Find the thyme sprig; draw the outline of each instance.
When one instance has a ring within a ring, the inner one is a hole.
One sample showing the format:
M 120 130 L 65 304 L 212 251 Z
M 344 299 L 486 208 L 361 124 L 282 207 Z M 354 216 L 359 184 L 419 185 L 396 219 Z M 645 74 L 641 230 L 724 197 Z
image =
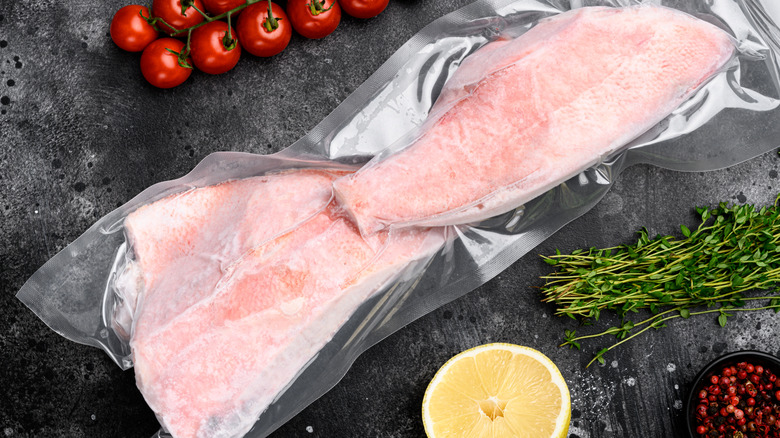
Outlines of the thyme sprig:
M 565 330 L 563 346 L 580 349 L 580 340 L 614 334 L 619 341 L 597 353 L 587 366 L 596 361 L 604 364 L 604 354 L 650 329 L 661 329 L 669 320 L 716 313 L 719 325 L 724 326 L 733 312 L 768 310 L 780 311 L 780 298 L 773 292 L 758 295 L 746 295 L 749 291 L 773 289 L 780 281 L 780 194 L 772 207 L 757 209 L 751 205 L 732 205 L 721 203 L 716 208 L 696 208 L 702 223 L 693 231 L 681 224 L 682 238 L 667 235 L 650 238 L 647 230 L 643 228 L 636 243 L 601 249 L 593 248 L 542 257 L 545 262 L 556 267 L 555 272 L 543 277 L 546 282 L 542 289 L 543 301 L 556 305 L 555 315 L 570 317 L 588 326 L 598 320 L 603 310 L 615 312 L 621 320 L 620 325 L 595 334 L 577 335 L 576 330 Z M 652 316 L 638 322 L 629 319 L 628 314 L 648 311 Z M 749 302 L 764 301 L 757 307 L 744 307 Z

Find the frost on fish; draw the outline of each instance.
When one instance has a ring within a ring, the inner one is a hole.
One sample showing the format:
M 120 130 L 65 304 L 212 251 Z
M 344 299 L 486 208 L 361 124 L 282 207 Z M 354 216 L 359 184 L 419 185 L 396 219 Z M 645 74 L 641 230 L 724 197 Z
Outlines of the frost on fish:
M 175 437 L 239 437 L 249 430 L 260 415 L 306 363 L 326 344 L 362 302 L 396 277 L 410 262 L 428 257 L 443 243 L 442 230 L 416 230 L 379 234 L 365 240 L 341 209 L 329 202 L 332 179 L 339 175 L 296 172 L 281 176 L 288 187 L 272 195 L 264 184 L 284 183 L 272 179 L 256 185 L 252 194 L 270 205 L 248 210 L 253 218 L 210 228 L 228 217 L 226 210 L 243 209 L 230 191 L 217 186 L 197 190 L 211 192 L 194 195 L 194 191 L 180 196 L 194 196 L 192 201 L 175 198 L 161 200 L 131 217 L 127 230 L 144 283 L 138 302 L 131 343 L 138 387 L 162 424 Z M 259 216 L 267 208 L 273 208 L 278 218 L 289 217 L 289 222 L 272 223 L 275 216 Z M 166 217 L 179 232 L 158 232 Z M 204 214 L 200 197 L 214 200 Z M 305 183 L 313 184 L 302 193 L 298 189 Z M 161 247 L 153 239 L 163 239 Z M 257 228 L 270 228 L 261 234 Z
M 440 114 L 411 145 L 392 155 L 380 157 L 356 173 L 342 177 L 334 183 L 336 196 L 366 236 L 388 227 L 449 225 L 480 221 L 515 208 L 597 162 L 660 122 L 731 58 L 735 47 L 726 33 L 711 24 L 663 7 L 646 5 L 621 9 L 595 7 L 576 9 L 541 22 L 516 40 L 491 43 L 468 57 L 445 86 L 431 114 Z
M 124 223 L 129 244 L 135 256 L 127 262 L 115 284 L 122 304 L 116 310 L 115 323 L 119 332 L 128 337 L 132 331 L 144 330 L 147 325 L 154 329 L 208 295 L 220 277 L 223 270 L 247 251 L 276 236 L 291 229 L 325 208 L 332 198 L 331 181 L 346 172 L 311 170 L 299 170 L 231 181 L 212 186 L 192 189 L 141 207 L 127 217 Z M 138 299 L 143 299 L 146 303 L 144 312 L 135 315 Z

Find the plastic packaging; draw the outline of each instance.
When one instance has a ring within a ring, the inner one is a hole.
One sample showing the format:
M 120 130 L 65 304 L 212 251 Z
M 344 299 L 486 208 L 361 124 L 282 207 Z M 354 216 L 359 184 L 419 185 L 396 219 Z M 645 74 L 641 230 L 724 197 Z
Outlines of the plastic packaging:
M 442 227 L 382 233 L 365 240 L 331 197 L 331 182 L 344 173 L 304 169 L 233 181 L 174 195 L 135 210 L 123 221 L 133 257 L 120 269 L 115 291 L 123 306 L 116 308 L 120 315 L 133 315 L 130 336 L 137 385 L 164 428 L 176 436 L 241 436 L 280 391 L 335 333 L 360 303 L 387 284 L 422 271 L 416 265 L 427 261 L 445 242 Z
M 390 227 L 461 225 L 488 219 L 525 203 L 606 157 L 658 123 L 730 60 L 735 48 L 727 33 L 712 25 L 669 8 L 647 6 L 628 8 L 582 7 L 544 20 L 517 39 L 493 41 L 466 59 L 444 88 L 418 139 L 394 154 L 377 157 L 361 169 L 334 182 L 335 195 L 365 235 Z
M 245 436 L 265 437 L 337 383 L 361 352 L 406 324 L 488 281 L 568 222 L 582 215 L 604 196 L 621 170 L 635 163 L 647 163 L 672 169 L 692 171 L 714 170 L 739 163 L 777 147 L 780 140 L 780 62 L 780 31 L 760 0 L 701 0 L 652 2 L 680 10 L 722 28 L 733 38 L 737 51 L 724 67 L 660 123 L 592 166 L 512 210 L 472 225 L 447 226 L 444 232 L 446 244 L 432 257 L 418 259 L 359 305 L 335 333 L 280 391 Z M 102 348 L 125 370 L 134 364 L 127 336 L 135 308 L 121 279 L 131 278 L 132 247 L 126 242 L 124 220 L 135 210 L 167 196 L 229 181 L 309 168 L 335 172 L 352 172 L 372 157 L 397 151 L 419 136 L 430 115 L 444 84 L 467 57 L 489 42 L 521 36 L 541 20 L 572 8 L 591 6 L 631 6 L 639 2 L 626 0 L 574 1 L 509 0 L 477 2 L 433 22 L 398 50 L 382 67 L 305 137 L 278 154 L 263 156 L 225 152 L 210 155 L 185 177 L 154 185 L 102 219 L 36 272 L 16 295 L 56 332 L 72 340 Z

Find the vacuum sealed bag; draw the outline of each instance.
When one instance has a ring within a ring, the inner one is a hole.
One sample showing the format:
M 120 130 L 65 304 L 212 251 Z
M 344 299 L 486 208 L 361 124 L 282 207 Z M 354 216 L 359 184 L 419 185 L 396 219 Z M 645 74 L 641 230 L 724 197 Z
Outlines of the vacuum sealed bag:
M 264 437 L 335 385 L 360 353 L 400 327 L 488 281 L 564 225 L 587 211 L 604 195 L 622 169 L 639 162 L 680 170 L 701 171 L 731 166 L 780 146 L 780 31 L 767 6 L 758 0 L 634 1 L 481 0 L 431 23 L 402 47 L 374 75 L 306 136 L 278 154 L 266 156 L 225 152 L 210 155 L 185 177 L 154 185 L 103 218 L 35 273 L 16 295 L 53 329 L 71 340 L 103 348 L 123 369 L 135 366 L 137 385 L 164 428 L 157 435 L 179 437 Z

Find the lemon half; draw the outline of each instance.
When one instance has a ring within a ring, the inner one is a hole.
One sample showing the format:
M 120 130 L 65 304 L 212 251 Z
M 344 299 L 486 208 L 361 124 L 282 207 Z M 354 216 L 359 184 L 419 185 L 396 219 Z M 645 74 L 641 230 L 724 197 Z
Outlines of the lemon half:
M 569 390 L 560 372 L 553 362 L 543 354 L 531 348 L 503 343 L 494 343 L 480 346 L 465 351 L 448 360 L 436 374 L 426 390 L 422 407 L 422 413 L 425 430 L 429 438 L 523 438 L 566 437 L 571 415 L 571 406 Z

